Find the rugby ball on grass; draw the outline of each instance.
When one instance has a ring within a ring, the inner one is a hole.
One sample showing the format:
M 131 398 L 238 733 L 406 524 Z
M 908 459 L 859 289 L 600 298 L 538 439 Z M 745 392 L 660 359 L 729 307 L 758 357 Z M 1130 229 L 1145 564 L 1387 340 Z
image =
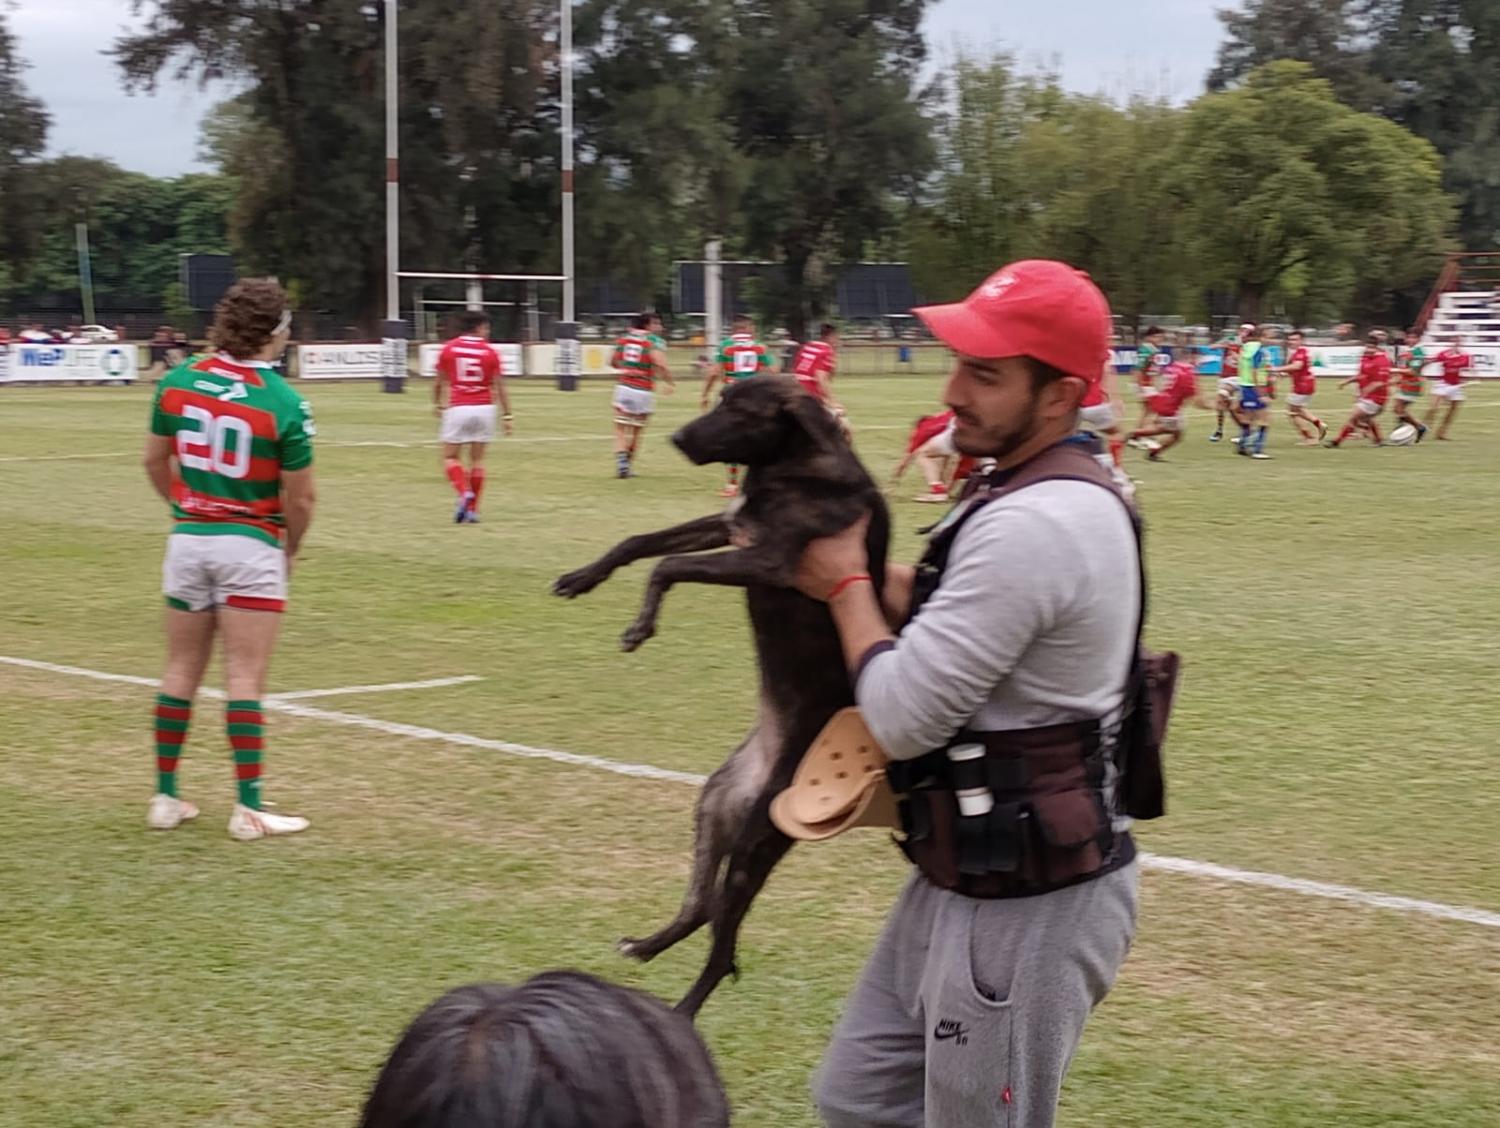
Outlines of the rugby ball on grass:
M 1386 440 L 1385 445 L 1402 446 L 1413 444 L 1418 433 L 1417 429 L 1410 424 L 1402 424 L 1391 432 Z

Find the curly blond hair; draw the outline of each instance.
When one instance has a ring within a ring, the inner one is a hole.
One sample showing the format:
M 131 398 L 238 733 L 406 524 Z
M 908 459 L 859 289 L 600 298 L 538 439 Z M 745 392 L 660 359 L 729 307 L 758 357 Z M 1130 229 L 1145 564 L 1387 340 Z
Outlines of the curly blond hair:
M 272 339 L 287 307 L 287 294 L 275 280 L 266 277 L 238 280 L 226 292 L 215 308 L 214 319 L 208 338 L 215 348 L 239 359 L 253 357 Z

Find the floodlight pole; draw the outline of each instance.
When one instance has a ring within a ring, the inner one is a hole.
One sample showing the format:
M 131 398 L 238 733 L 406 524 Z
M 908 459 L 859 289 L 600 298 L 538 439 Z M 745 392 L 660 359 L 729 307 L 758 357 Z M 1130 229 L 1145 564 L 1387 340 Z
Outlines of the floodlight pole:
M 574 219 L 574 128 L 572 0 L 560 0 L 559 55 L 561 92 L 561 201 L 563 300 L 562 319 L 557 328 L 557 385 L 560 391 L 576 391 L 581 362 L 576 313 L 575 242 Z
M 563 320 L 570 323 L 576 320 L 575 236 L 574 223 L 574 121 L 572 0 L 560 0 L 561 127 L 562 225 Z
M 384 10 L 385 24 L 385 108 L 386 254 L 386 317 L 382 327 L 382 370 L 384 391 L 394 393 L 403 393 L 407 366 L 407 329 L 400 316 L 399 247 L 398 46 L 398 0 L 385 0 Z
M 80 222 L 75 225 L 75 234 L 79 276 L 83 310 L 84 324 L 93 325 L 96 319 L 88 230 L 87 223 Z
M 723 338 L 722 268 L 721 257 L 722 241 L 716 238 L 705 243 L 704 282 L 705 324 L 705 342 L 710 358 L 714 356 L 716 350 Z

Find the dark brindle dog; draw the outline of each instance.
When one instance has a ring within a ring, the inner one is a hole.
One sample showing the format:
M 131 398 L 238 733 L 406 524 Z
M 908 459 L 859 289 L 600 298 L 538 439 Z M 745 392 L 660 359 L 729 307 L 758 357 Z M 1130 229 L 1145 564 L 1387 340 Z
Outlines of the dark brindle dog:
M 751 903 L 792 843 L 769 820 L 770 801 L 789 784 L 801 757 L 833 713 L 854 703 L 838 636 L 827 607 L 791 589 L 798 559 L 808 542 L 846 528 L 865 513 L 872 513 L 867 542 L 872 576 L 883 578 L 890 522 L 882 495 L 825 409 L 788 377 L 756 376 L 731 387 L 714 410 L 681 429 L 672 440 L 694 463 L 735 462 L 748 467 L 742 499 L 726 512 L 623 541 L 591 565 L 563 576 L 553 585 L 556 594 L 572 598 L 594 589 L 619 568 L 639 559 L 666 555 L 650 576 L 640 614 L 622 637 L 622 648 L 631 652 L 652 636 L 663 597 L 672 584 L 690 582 L 745 587 L 760 669 L 760 705 L 756 727 L 707 781 L 696 804 L 693 870 L 683 905 L 673 922 L 647 939 L 621 941 L 623 953 L 646 962 L 709 922 L 714 937 L 707 964 L 678 1008 L 694 1015 L 724 977 L 735 973 L 736 936 Z M 700 555 L 732 544 L 748 547 Z

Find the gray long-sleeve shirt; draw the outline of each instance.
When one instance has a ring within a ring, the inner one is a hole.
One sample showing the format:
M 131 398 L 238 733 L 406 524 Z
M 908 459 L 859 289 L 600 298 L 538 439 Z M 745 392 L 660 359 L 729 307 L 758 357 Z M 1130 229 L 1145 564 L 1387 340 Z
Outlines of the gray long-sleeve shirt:
M 939 588 L 902 632 L 894 647 L 870 657 L 857 677 L 856 698 L 871 732 L 892 759 L 910 759 L 945 745 L 958 729 L 1009 730 L 1115 716 L 1121 708 L 1141 601 L 1134 534 L 1124 505 L 1102 487 L 1077 481 L 1048 481 L 987 504 L 958 532 Z

